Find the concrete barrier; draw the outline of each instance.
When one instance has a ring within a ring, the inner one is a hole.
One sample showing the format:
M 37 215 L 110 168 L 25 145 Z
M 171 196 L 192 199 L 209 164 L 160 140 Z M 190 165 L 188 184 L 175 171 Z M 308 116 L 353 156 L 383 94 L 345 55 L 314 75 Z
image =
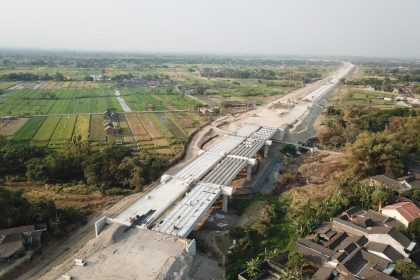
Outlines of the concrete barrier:
M 96 237 L 99 236 L 100 232 L 101 232 L 105 225 L 110 224 L 113 222 L 105 216 L 99 219 L 99 220 L 95 222 L 95 229 Z
M 196 243 L 195 239 L 193 239 L 187 244 L 185 249 L 188 255 L 193 257 L 194 256 L 196 255 Z

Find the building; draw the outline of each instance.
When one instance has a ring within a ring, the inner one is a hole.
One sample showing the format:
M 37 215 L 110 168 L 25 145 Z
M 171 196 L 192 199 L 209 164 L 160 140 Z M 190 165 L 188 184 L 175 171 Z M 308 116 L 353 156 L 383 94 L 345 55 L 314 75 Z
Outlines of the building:
M 116 132 L 115 131 L 114 127 L 110 124 L 109 123 L 105 125 L 104 128 L 106 134 L 108 135 L 112 135 Z
M 254 100 L 238 101 L 240 100 L 225 100 L 221 102 L 221 105 L 224 107 L 255 107 L 256 105 L 256 101 Z
M 373 184 L 382 186 L 391 187 L 396 189 L 401 193 L 411 189 L 412 187 L 405 179 L 397 180 L 391 178 L 385 175 L 375 175 L 377 176 L 370 177 L 367 181 Z
M 403 224 L 407 227 L 408 227 L 410 223 L 414 221 L 415 219 L 420 218 L 420 210 L 413 202 L 407 201 L 403 201 L 405 202 L 401 202 L 384 207 L 381 209 L 381 213 L 386 216 L 391 217 L 397 220 Z
M 160 84 L 160 82 L 158 81 L 148 81 L 147 84 L 149 88 L 155 88 L 159 86 Z
M 410 261 L 409 257 L 416 247 L 416 243 L 410 240 L 394 227 L 401 226 L 401 222 L 392 217 L 386 216 L 371 210 L 365 210 L 358 207 L 352 207 L 334 218 L 332 222 L 327 222 L 315 230 L 314 234 L 305 238 L 298 239 L 296 243 L 296 250 L 304 254 L 305 258 L 309 261 L 311 265 L 319 269 L 312 279 L 331 279 L 338 275 L 350 279 L 396 279 L 391 276 L 393 272 L 395 263 L 399 260 Z
M 46 229 L 36 230 L 34 225 L 27 225 L 29 226 L 24 226 L 0 230 L 0 262 L 7 262 L 12 260 L 21 256 L 25 250 L 25 246 L 29 246 L 31 245 L 40 243 L 42 231 Z

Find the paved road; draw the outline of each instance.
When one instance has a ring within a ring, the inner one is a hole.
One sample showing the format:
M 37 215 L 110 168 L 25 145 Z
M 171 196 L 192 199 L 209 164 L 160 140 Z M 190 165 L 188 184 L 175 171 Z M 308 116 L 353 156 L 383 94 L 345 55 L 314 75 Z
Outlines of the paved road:
M 116 97 L 120 104 L 124 112 L 132 112 L 132 111 L 126 102 L 123 97 L 122 98 L 119 90 L 119 89 L 116 88 L 114 92 Z

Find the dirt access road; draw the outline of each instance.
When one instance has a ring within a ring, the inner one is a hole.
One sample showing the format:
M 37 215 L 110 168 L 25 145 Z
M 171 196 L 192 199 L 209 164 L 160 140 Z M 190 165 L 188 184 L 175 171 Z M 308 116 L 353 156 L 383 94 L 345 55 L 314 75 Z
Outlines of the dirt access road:
M 307 85 L 304 87 L 293 91 L 269 103 L 254 110 L 234 116 L 225 116 L 205 126 L 193 136 L 187 148 L 183 161 L 182 161 L 167 171 L 168 174 L 172 174 L 184 166 L 191 160 L 196 157 L 203 144 L 217 128 L 225 126 L 227 131 L 232 131 L 237 128 L 246 123 L 251 123 L 255 121 L 259 124 L 270 126 L 273 122 L 268 119 L 276 119 L 275 127 L 280 126 L 278 113 L 270 109 L 276 104 L 280 102 L 282 103 L 299 102 L 303 97 L 321 86 L 331 78 L 336 72 L 323 79 Z M 129 196 L 124 198 L 109 209 L 91 218 L 86 225 L 79 229 L 50 253 L 43 256 L 33 264 L 32 268 L 28 270 L 17 279 L 37 279 L 56 266 L 71 257 L 85 245 L 90 239 L 94 238 L 94 224 L 96 220 L 105 215 L 109 217 L 114 217 L 126 209 L 135 201 L 149 192 L 158 184 L 156 183 L 149 187 L 147 191 Z M 267 114 L 271 115 L 270 118 L 260 119 L 253 117 L 255 115 Z M 292 110 L 285 109 L 281 114 L 286 114 Z

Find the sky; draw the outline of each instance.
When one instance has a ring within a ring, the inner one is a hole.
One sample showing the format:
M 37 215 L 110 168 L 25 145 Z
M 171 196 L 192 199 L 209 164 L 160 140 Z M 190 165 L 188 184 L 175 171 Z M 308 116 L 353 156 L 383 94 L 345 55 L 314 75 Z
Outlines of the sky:
M 271 55 L 407 57 L 420 57 L 420 0 L 204 0 L 21 0 L 0 0 L 0 48 L 18 48 L 146 52 L 171 53 L 189 53 Z

